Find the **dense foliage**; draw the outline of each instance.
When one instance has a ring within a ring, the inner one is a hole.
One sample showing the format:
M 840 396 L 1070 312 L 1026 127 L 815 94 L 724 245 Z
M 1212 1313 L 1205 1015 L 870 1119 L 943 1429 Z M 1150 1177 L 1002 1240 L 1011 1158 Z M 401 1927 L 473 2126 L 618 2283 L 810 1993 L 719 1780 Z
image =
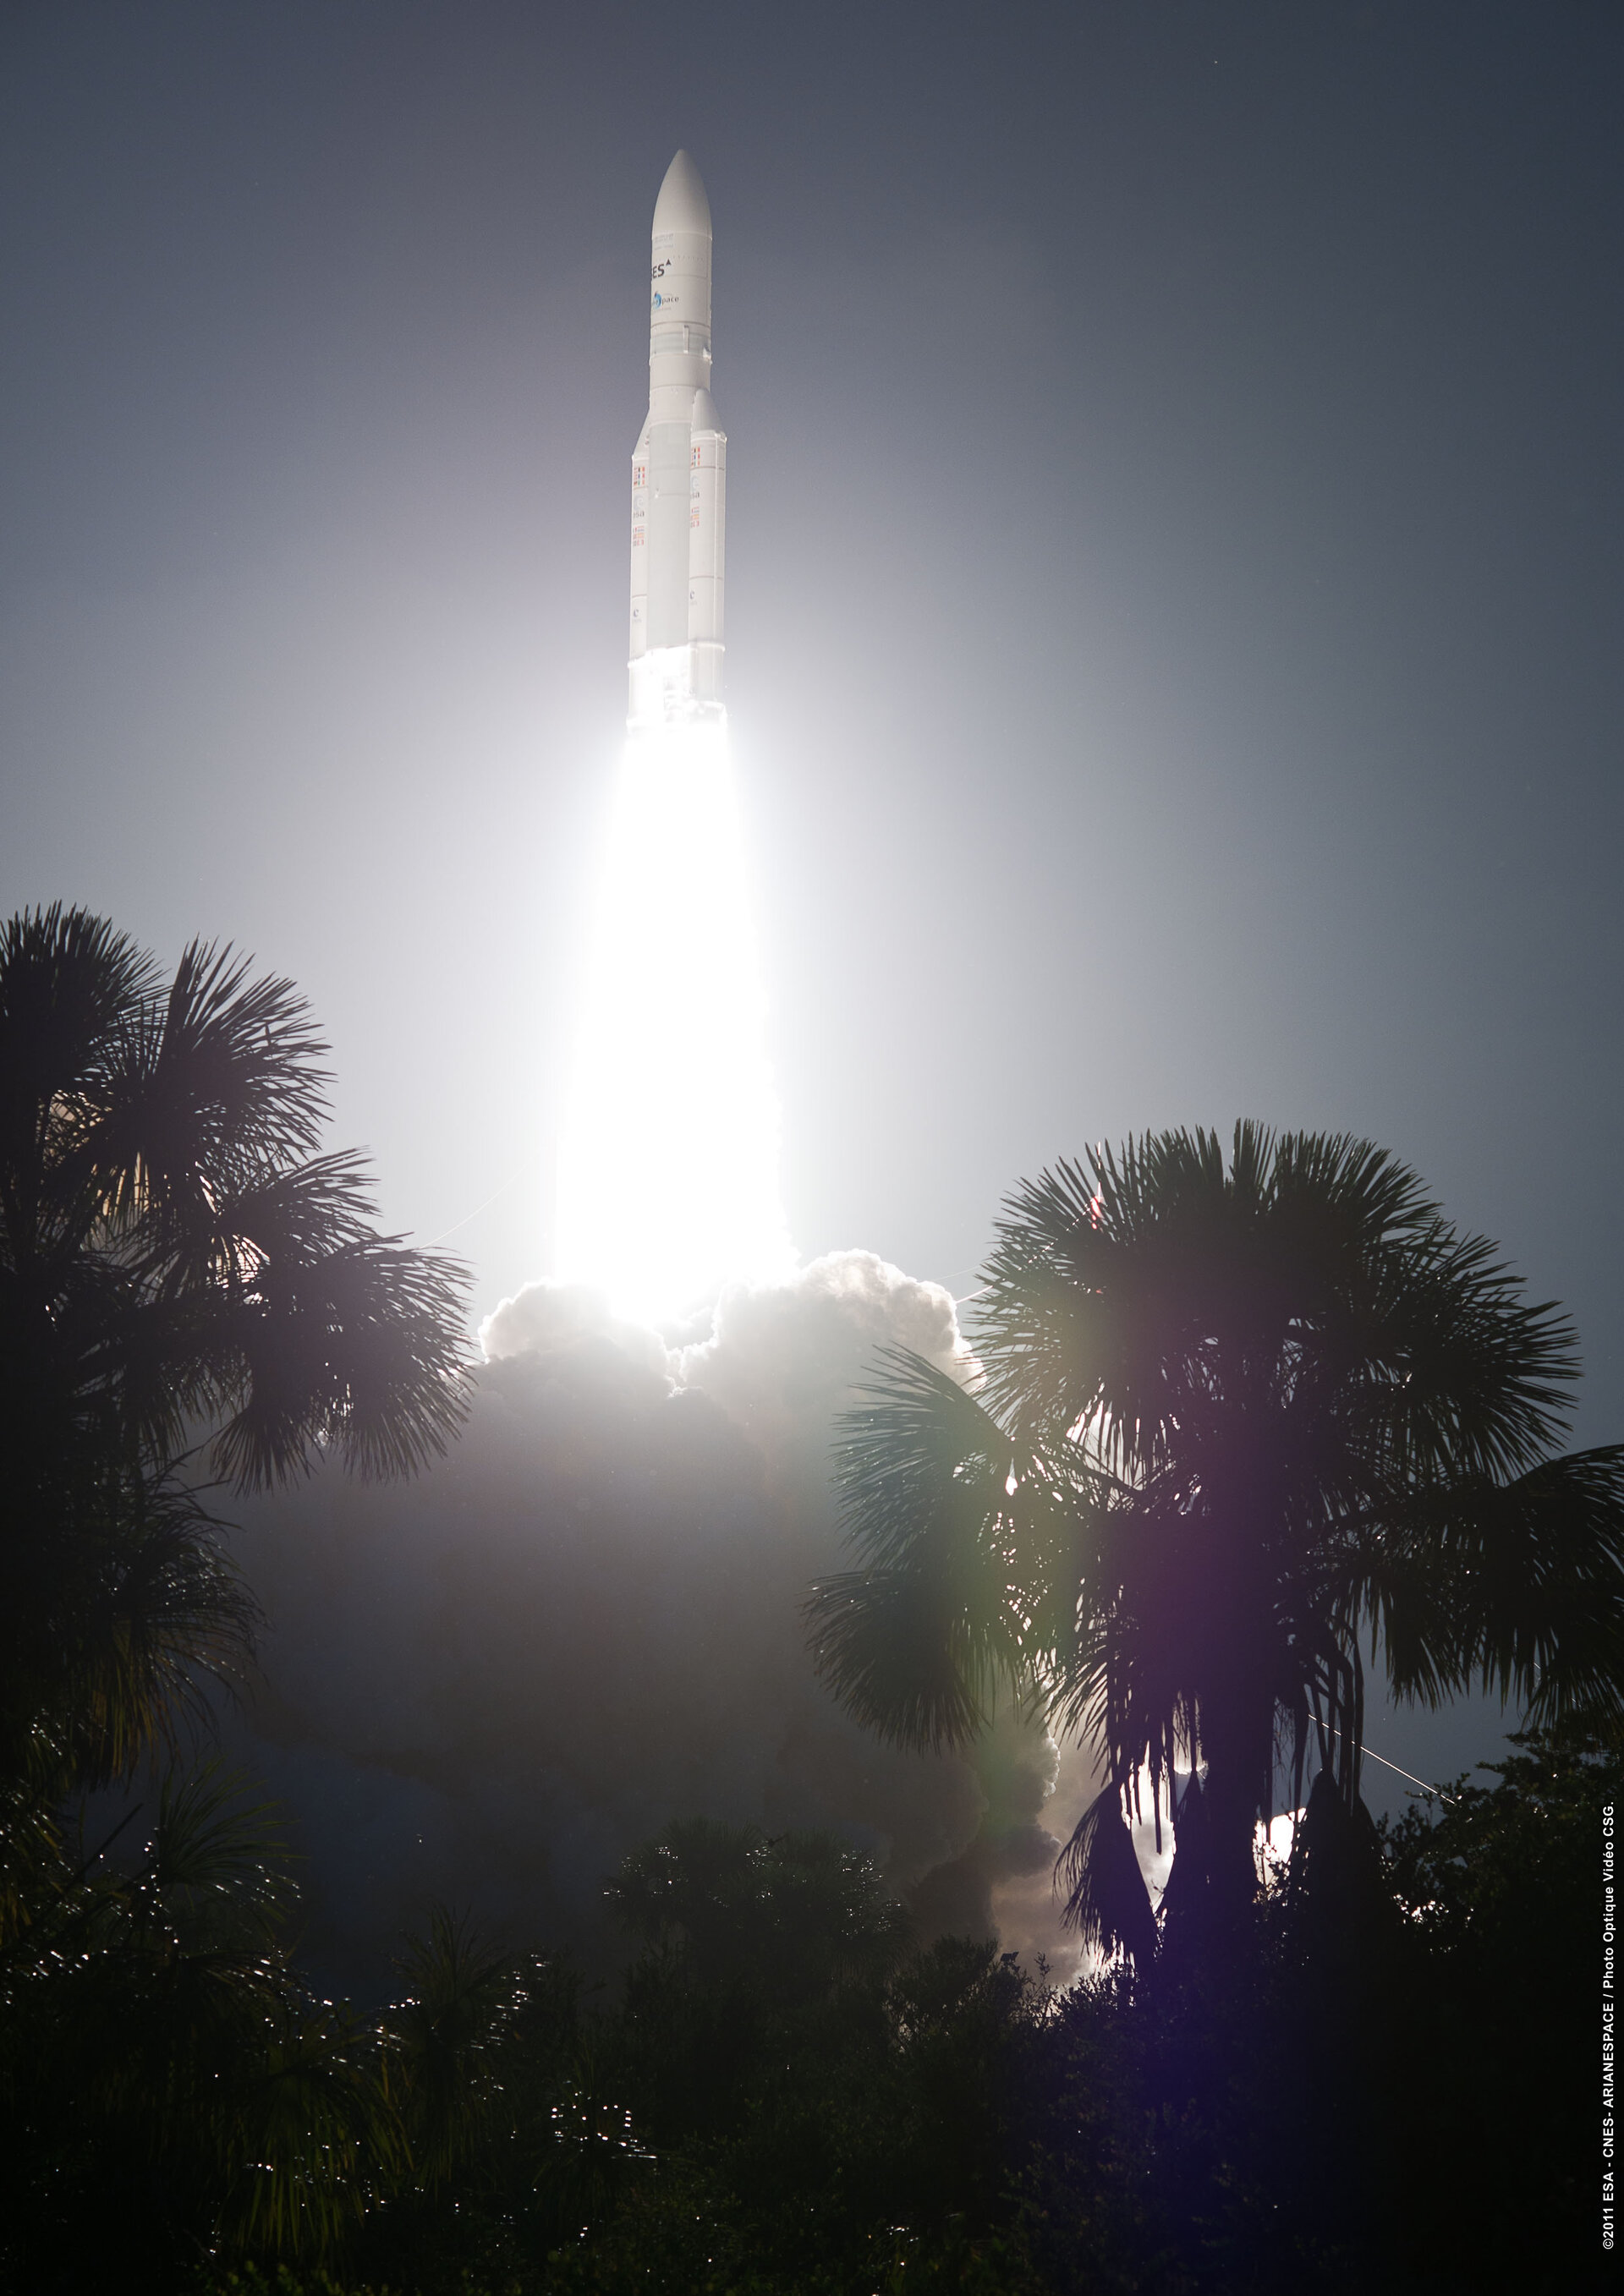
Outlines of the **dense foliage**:
M 1374 1645 L 1395 1693 L 1434 1704 L 1480 1683 L 1546 1724 L 1581 1715 L 1612 1727 L 1624 1712 L 1624 1447 L 1560 1454 L 1578 1364 L 1572 1328 L 1550 1305 L 1530 1305 L 1491 1244 L 1453 1230 L 1412 1173 L 1371 1144 L 1238 1125 L 1229 1152 L 1207 1132 L 1149 1135 L 1024 1184 L 1007 1203 L 980 1296 L 981 1390 L 973 1396 L 923 1359 L 899 1353 L 847 1426 L 840 1472 L 860 1567 L 821 1584 L 808 1608 L 822 1673 L 860 1718 L 904 1744 L 967 1743 L 1001 1685 L 1104 1751 L 1110 1782 L 1070 1845 L 1070 1910 L 1084 1933 L 1148 1961 L 1159 1940 L 1125 1829 L 1182 1769 L 1201 1774 L 1182 1815 L 1161 1939 L 1212 1938 L 1243 1925 L 1251 1898 L 1253 1830 L 1273 1814 L 1284 1746 L 1293 1808 L 1318 1775 L 1317 1831 L 1358 1833 L 1366 1651 Z
M 1620 1793 L 1620 1454 L 1554 1456 L 1571 1337 L 1374 1150 L 1240 1132 L 1229 1168 L 1206 1136 L 1152 1141 L 1021 1192 L 994 1257 L 986 1398 L 904 1361 L 849 1439 L 846 1473 L 867 1565 L 816 1598 L 824 1663 L 859 1710 L 904 1738 L 965 1739 L 1000 1673 L 1102 1732 L 1112 1779 L 1072 1844 L 1072 1910 L 1115 1957 L 1062 1995 L 984 1941 L 918 1939 L 866 1860 L 832 1837 L 677 1823 L 625 1862 L 605 1898 L 625 1950 L 618 1983 L 593 1989 L 557 1955 L 502 1949 L 444 1909 L 403 1950 L 393 2005 L 370 2018 L 314 1996 L 297 1968 L 296 1900 L 275 1816 L 243 1784 L 180 1759 L 200 1685 L 242 1662 L 255 1612 L 226 1556 L 212 1493 L 275 1485 L 330 1449 L 363 1472 L 410 1472 L 448 1438 L 462 1412 L 455 1270 L 374 1233 L 357 1160 L 319 1153 L 322 1049 L 291 986 L 195 947 L 169 980 L 100 919 L 53 908 L 0 933 L 0 2284 L 51 2296 L 1293 2296 L 1584 2289 L 1592 2259 L 1587 1985 L 1602 1803 Z M 1488 1788 L 1460 1785 L 1382 1836 L 1358 1804 L 1359 1634 L 1375 1623 L 1399 1688 L 1440 1697 L 1476 1675 L 1530 1697 L 1542 1725 Z M 1160 1931 L 1120 1818 L 1179 1751 L 1194 1758 Z M 1312 1785 L 1291 1871 L 1259 1890 L 1251 1846 L 1282 1724 Z M 1163 1951 L 1221 1897 L 1228 1951 Z
M 940 2288 L 980 2296 L 1347 2296 L 1562 2292 L 1592 2285 L 1590 2024 L 1577 1999 L 1593 1938 L 1600 1804 L 1624 1787 L 1620 1746 L 1550 1734 L 1528 1739 L 1489 1788 L 1464 1785 L 1386 1833 L 1374 1890 L 1357 1905 L 1277 1879 L 1255 1908 L 1256 1948 L 1221 1985 L 1165 1969 L 1137 1979 L 1121 1964 L 1057 1997 L 988 1946 L 946 1939 L 921 1950 L 865 1862 L 825 1835 L 762 1837 L 700 1821 L 674 1826 L 626 1863 L 605 1905 L 634 1951 L 615 1987 L 593 1990 L 555 1956 L 503 1957 L 446 1914 L 402 1957 L 403 1999 L 368 2023 L 304 1994 L 285 1952 L 291 1904 L 265 1817 L 208 1780 L 171 1794 L 142 1854 L 103 1858 L 61 1895 L 50 1934 L 70 1982 L 10 1963 L 0 2054 L 0 2279 L 31 2291 L 434 2296 L 858 2296 Z
M 299 1473 L 324 1449 L 366 1474 L 411 1472 L 442 1447 L 462 1417 L 460 1283 L 455 1266 L 374 1231 L 362 1160 L 317 1150 L 327 1111 L 322 1044 L 292 985 L 195 943 L 169 978 L 104 919 L 58 906 L 14 917 L 0 931 L 0 1785 L 44 1799 L 127 1773 L 156 1740 L 169 1743 L 204 1675 L 232 1673 L 250 1644 L 254 1603 L 229 1564 L 209 1485 L 263 1489 Z
M 331 1451 L 364 1475 L 410 1473 L 444 1447 L 464 1411 L 459 1270 L 375 1231 L 362 1160 L 318 1152 L 327 1110 L 322 1044 L 292 985 L 195 943 L 170 977 L 103 919 L 59 906 L 15 916 L 0 931 L 0 2161 L 10 2284 L 79 2288 L 96 2276 L 163 2286 L 207 2235 L 299 2255 L 329 2247 L 406 2154 L 370 2044 L 346 2014 L 307 1997 L 289 1959 L 275 1840 L 209 1771 L 158 1776 L 208 1718 L 206 1691 L 236 1674 L 251 1650 L 256 1605 L 229 1558 L 216 1494 L 275 1487 Z M 149 1771 L 143 1851 L 132 1863 L 73 1825 L 72 1798 L 135 1774 Z

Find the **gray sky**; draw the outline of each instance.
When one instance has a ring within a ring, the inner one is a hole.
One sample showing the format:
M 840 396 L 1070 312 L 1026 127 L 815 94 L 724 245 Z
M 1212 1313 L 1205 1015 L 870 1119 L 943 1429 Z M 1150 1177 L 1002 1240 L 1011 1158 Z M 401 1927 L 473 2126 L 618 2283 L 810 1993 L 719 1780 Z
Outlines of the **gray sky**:
M 87 901 L 171 957 L 193 931 L 232 939 L 301 983 L 333 1039 L 340 1137 L 373 1149 L 388 1222 L 467 1250 L 481 1309 L 539 1271 L 585 882 L 624 710 L 624 486 L 645 392 L 644 266 L 653 193 L 679 143 L 698 158 L 716 215 L 717 395 L 730 437 L 729 688 L 759 879 L 791 1225 L 803 1251 L 859 1244 L 965 1291 L 1005 1188 L 1087 1140 L 1182 1121 L 1351 1128 L 1393 1148 L 1578 1319 L 1588 1366 L 1580 1439 L 1624 1431 L 1620 1224 L 1620 137 L 1624 20 L 1612 4 L 1199 4 L 774 8 L 156 2 L 141 7 L 12 6 L 0 30 L 0 242 L 4 312 L 0 469 L 0 902 Z

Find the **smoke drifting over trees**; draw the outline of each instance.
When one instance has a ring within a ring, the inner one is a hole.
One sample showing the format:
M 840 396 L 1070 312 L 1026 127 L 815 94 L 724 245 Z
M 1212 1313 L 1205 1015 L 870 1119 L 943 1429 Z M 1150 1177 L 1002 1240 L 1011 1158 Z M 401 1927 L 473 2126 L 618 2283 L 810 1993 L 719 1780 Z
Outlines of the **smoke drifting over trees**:
M 704 1341 L 669 1350 L 656 1333 L 615 1320 L 589 1292 L 534 1284 L 500 1305 L 481 1332 L 486 1357 L 468 1429 L 453 1456 L 408 1490 L 352 1488 L 328 1475 L 244 1520 L 239 1555 L 267 1614 L 262 1684 L 234 1729 L 242 1753 L 297 1816 L 313 1950 L 331 1977 L 360 1988 L 376 1981 L 404 1921 L 439 1897 L 556 1942 L 588 1942 L 605 1878 L 633 1847 L 676 1815 L 704 1814 L 766 1829 L 828 1825 L 879 1858 L 928 1927 L 979 1931 L 1073 1965 L 1050 1887 L 1056 1841 L 1042 1816 L 1058 1781 L 1068 1806 L 1086 1787 L 1046 1737 L 1006 1714 L 971 1758 L 926 1758 L 889 1751 L 846 1719 L 812 1678 L 800 1610 L 808 1583 L 842 1553 L 826 1472 L 832 1421 L 882 1345 L 904 1345 L 945 1367 L 970 1368 L 950 1296 L 864 1252 L 820 1259 L 783 1285 L 727 1291 Z

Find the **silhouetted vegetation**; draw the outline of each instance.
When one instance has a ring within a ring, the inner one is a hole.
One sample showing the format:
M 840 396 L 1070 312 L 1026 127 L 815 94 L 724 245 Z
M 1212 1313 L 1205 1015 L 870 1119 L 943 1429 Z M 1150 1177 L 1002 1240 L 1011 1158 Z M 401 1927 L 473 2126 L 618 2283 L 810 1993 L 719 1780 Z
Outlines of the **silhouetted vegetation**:
M 206 1677 L 230 1677 L 250 1648 L 255 1606 L 224 1552 L 209 1482 L 240 1492 L 282 1484 L 329 1448 L 362 1474 L 411 1473 L 443 1447 L 463 1411 L 458 1270 L 374 1231 L 362 1160 L 316 1151 L 327 1112 L 322 1042 L 291 983 L 261 977 L 230 953 L 193 944 L 167 983 L 152 960 L 103 920 L 61 906 L 13 917 L 0 933 L 0 1784 L 38 1813 L 66 1792 L 127 1775 L 157 1743 L 171 1748 Z
M 160 2284 L 209 2235 L 299 2255 L 328 2248 L 406 2151 L 372 2046 L 345 2013 L 308 1997 L 291 1968 L 274 1830 L 210 1773 L 157 1775 L 208 1722 L 207 1687 L 232 1682 L 251 1650 L 256 1605 L 229 1559 L 215 1493 L 275 1488 L 331 1451 L 364 1476 L 410 1473 L 444 1447 L 463 1411 L 458 1269 L 374 1230 L 362 1160 L 317 1151 L 327 1111 L 322 1044 L 292 985 L 194 943 L 170 979 L 104 919 L 59 906 L 14 916 L 0 933 L 0 1977 L 8 2240 L 25 2285 L 78 2287 L 95 2273 Z M 66 1805 L 86 1790 L 134 1779 L 144 1762 L 151 1773 L 141 1856 L 132 1863 L 74 1829 Z
M 1320 1872 L 1370 1866 L 1359 1796 L 1366 1652 L 1374 1648 L 1397 1696 L 1435 1705 L 1478 1684 L 1518 1699 L 1537 1723 L 1624 1719 L 1624 1446 L 1560 1454 L 1579 1365 L 1572 1326 L 1549 1304 L 1530 1306 L 1492 1244 L 1451 1228 L 1415 1175 L 1373 1144 L 1346 1136 L 1278 1134 L 1242 1122 L 1228 1153 L 1210 1132 L 1154 1134 L 1058 1167 L 1008 1200 L 978 1298 L 981 1390 L 972 1395 L 925 1359 L 899 1350 L 845 1426 L 838 1471 L 862 1568 L 823 1581 L 808 1605 L 819 1670 L 857 1717 L 905 1746 L 967 1745 L 1002 1685 L 1068 1734 L 1087 1734 L 1104 1752 L 1110 1780 L 1066 1850 L 1070 1910 L 1083 1933 L 1144 1964 L 1157 1952 L 1226 1951 L 1249 1916 L 1254 1828 L 1274 1814 L 1284 1748 L 1292 1808 L 1312 1776 Z M 1155 1924 L 1125 1829 L 1170 1788 L 1178 1764 L 1190 1773 L 1166 1906 Z
M 0 2267 L 9 2285 L 45 2290 L 414 2292 L 424 2296 L 726 2292 L 733 2296 L 846 2296 L 932 2287 L 1018 2296 L 1193 2296 L 1193 2292 L 1565 2290 L 1589 2285 L 1593 2232 L 1573 2187 L 1593 2151 L 1587 2021 L 1574 2014 L 1592 1923 L 1600 1803 L 1624 1785 L 1619 1745 L 1547 1734 L 1526 1739 L 1489 1789 L 1453 1784 L 1448 1800 L 1383 1831 L 1374 1893 L 1319 1901 L 1277 1873 L 1253 1908 L 1254 1943 L 1221 1983 L 1168 1964 L 1138 1977 L 1123 1960 L 1059 1996 L 988 1945 L 947 1939 L 921 1948 L 868 1864 L 826 1835 L 779 1838 L 701 1822 L 673 1825 L 624 1866 L 604 1908 L 636 1949 L 618 1985 L 594 1990 L 556 1956 L 503 1957 L 444 1913 L 401 1959 L 402 2001 L 367 2024 L 303 1994 L 284 1953 L 291 1903 L 262 1812 L 239 1808 L 209 1780 L 169 1797 L 150 1849 L 62 1897 L 40 1966 L 9 1965 L 0 2079 Z
M 296 1964 L 296 1900 L 276 1816 L 243 1783 L 179 1759 L 201 1684 L 232 1673 L 250 1648 L 254 1603 L 227 1562 L 211 1491 L 272 1486 L 329 1447 L 363 1472 L 410 1472 L 449 1436 L 461 1412 L 454 1270 L 373 1233 L 355 1160 L 318 1154 L 321 1048 L 290 986 L 194 947 L 170 982 L 100 920 L 58 909 L 14 920 L 0 942 L 0 1398 L 9 1472 L 0 1496 L 0 2284 L 46 2296 L 1284 2296 L 1584 2289 L 1594 2267 L 1591 1971 L 1602 1805 L 1620 1792 L 1621 1454 L 1554 1455 L 1572 1339 L 1550 1309 L 1525 1308 L 1486 1246 L 1449 1231 L 1407 1172 L 1361 1144 L 1238 1134 L 1230 1168 L 1205 1136 L 1152 1141 L 1021 1192 L 994 1255 L 985 1397 L 903 1358 L 848 1432 L 844 1474 L 865 1564 L 814 1598 L 827 1674 L 871 1722 L 916 1743 L 969 1739 L 1001 1677 L 1069 1725 L 1098 1724 L 1111 1770 L 1064 1867 L 1073 1917 L 1103 1951 L 1090 1977 L 1061 1993 L 983 1940 L 920 1938 L 869 1862 L 832 1836 L 673 1822 L 607 1884 L 623 1974 L 595 1988 L 541 1941 L 517 1952 L 445 1908 L 403 1944 L 393 2005 L 371 2017 L 314 1997 Z M 1432 1700 L 1485 1678 L 1528 1700 L 1537 1724 L 1487 1787 L 1460 1783 L 1380 1830 L 1358 1800 L 1361 1637 L 1374 1626 L 1398 1690 Z M 1168 1785 L 1185 1758 L 1172 1884 L 1152 1910 L 1124 1823 L 1144 1775 Z M 1274 1790 L 1276 1733 L 1307 1794 L 1291 1866 L 1259 1877 L 1251 1844 Z M 129 1797 L 111 1819 L 88 1795 L 111 1781 Z

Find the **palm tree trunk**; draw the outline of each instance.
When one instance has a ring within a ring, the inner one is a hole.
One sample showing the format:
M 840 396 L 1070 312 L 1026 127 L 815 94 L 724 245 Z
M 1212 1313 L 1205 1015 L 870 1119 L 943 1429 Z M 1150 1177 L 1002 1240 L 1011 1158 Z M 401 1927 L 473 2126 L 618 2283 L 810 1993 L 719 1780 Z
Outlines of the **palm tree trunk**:
M 1244 1930 L 1258 1891 L 1255 1841 L 1259 1813 L 1269 1795 L 1274 1758 L 1274 1701 L 1259 1685 L 1259 1669 L 1243 1661 L 1199 1703 L 1200 1749 L 1209 1767 L 1205 1787 L 1207 1891 L 1213 1933 L 1226 1942 L 1235 1942 Z

